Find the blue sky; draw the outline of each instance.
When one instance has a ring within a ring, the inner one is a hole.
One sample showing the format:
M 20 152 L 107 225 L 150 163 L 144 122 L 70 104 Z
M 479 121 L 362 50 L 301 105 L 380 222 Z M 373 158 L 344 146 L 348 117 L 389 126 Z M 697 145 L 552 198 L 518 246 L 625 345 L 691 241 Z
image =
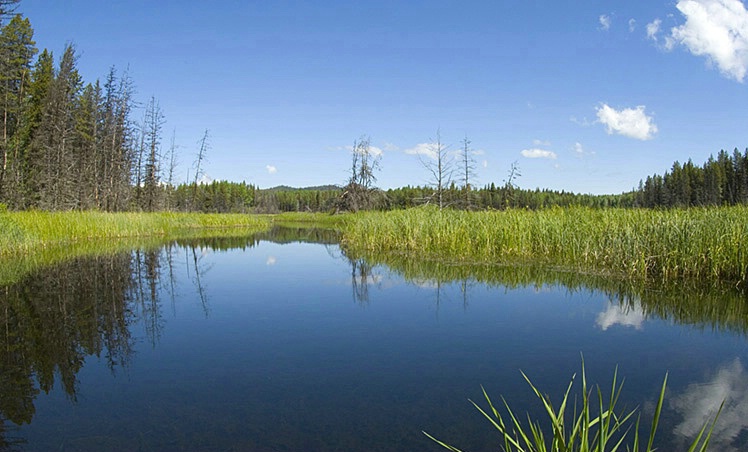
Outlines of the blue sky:
M 60 55 L 66 43 L 73 42 L 79 54 L 78 68 L 87 82 L 105 78 L 110 66 L 129 69 L 142 104 L 155 95 L 166 117 L 164 144 L 175 129 L 182 177 L 186 177 L 204 130 L 210 130 L 211 142 L 206 172 L 214 179 L 252 182 L 264 188 L 279 185 L 306 186 L 345 182 L 353 140 L 367 134 L 381 155 L 380 188 L 428 184 L 429 175 L 418 157 L 440 130 L 441 140 L 457 151 L 465 135 L 472 141 L 479 185 L 503 182 L 513 161 L 518 163 L 522 176 L 517 181 L 522 188 L 547 188 L 585 193 L 619 193 L 635 187 L 646 175 L 667 171 L 675 160 L 701 163 L 721 149 L 746 148 L 748 125 L 748 13 L 740 0 L 514 1 L 269 1 L 23 0 L 17 10 L 31 20 L 38 46 Z

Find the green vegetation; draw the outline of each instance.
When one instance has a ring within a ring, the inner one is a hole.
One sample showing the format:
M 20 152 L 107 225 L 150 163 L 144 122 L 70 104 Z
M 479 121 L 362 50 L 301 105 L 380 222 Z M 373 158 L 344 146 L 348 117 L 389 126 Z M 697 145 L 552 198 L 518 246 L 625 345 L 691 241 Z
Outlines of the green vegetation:
M 632 428 L 631 423 L 638 410 L 619 411 L 616 406 L 622 391 L 623 383 L 618 384 L 617 369 L 614 374 L 610 392 L 606 401 L 599 386 L 592 390 L 588 389 L 586 376 L 583 362 L 581 374 L 582 385 L 581 392 L 581 403 L 570 399 L 574 378 L 570 383 L 559 406 L 555 408 L 548 396 L 541 393 L 524 373 L 522 374 L 534 393 L 542 403 L 549 421 L 546 425 L 528 418 L 527 426 L 522 422 L 504 399 L 502 399 L 508 417 L 504 417 L 494 405 L 487 393 L 483 391 L 489 410 L 482 409 L 476 402 L 471 402 L 499 433 L 505 452 L 613 452 L 620 450 L 640 451 L 644 445 L 639 433 L 640 417 L 637 416 L 632 435 L 628 436 Z M 647 442 L 643 450 L 647 452 L 654 451 L 653 444 L 664 400 L 667 379 L 666 375 L 657 403 Z M 721 407 L 711 424 L 706 423 L 689 448 L 688 452 L 707 450 L 715 423 L 721 411 Z M 424 432 L 430 438 L 445 448 L 455 452 L 462 451 L 439 440 Z M 570 417 L 567 412 L 573 403 L 574 409 Z M 544 430 L 545 426 L 550 427 L 550 431 Z M 633 440 L 627 442 L 627 436 Z M 596 401 L 592 395 L 597 394 Z
M 50 212 L 28 211 L 26 212 L 0 212 L 0 228 L 3 232 L 0 236 L 0 257 L 17 256 L 44 248 L 64 246 L 82 242 L 106 239 L 157 237 L 163 238 L 174 238 L 182 236 L 236 234 L 247 235 L 270 228 L 271 217 L 230 214 L 146 213 L 122 213 L 82 212 Z
M 733 281 L 745 281 L 748 276 L 748 206 L 661 210 L 625 209 L 558 208 L 535 211 L 512 209 L 499 212 L 471 212 L 425 208 L 386 212 L 367 212 L 353 217 L 343 225 L 343 244 L 347 251 L 355 255 L 370 251 L 403 253 L 451 262 L 533 264 L 552 266 L 580 272 L 590 272 L 646 280 L 670 280 L 686 278 Z
M 683 165 L 676 161 L 671 169 L 662 176 L 656 175 L 648 177 L 646 181 L 642 181 L 636 194 L 636 205 L 646 207 L 680 207 L 714 205 L 735 205 L 748 203 L 748 148 L 743 154 L 736 148 L 731 155 L 723 150 L 719 152 L 716 159 L 712 155 L 702 167 L 696 166 L 690 159 Z

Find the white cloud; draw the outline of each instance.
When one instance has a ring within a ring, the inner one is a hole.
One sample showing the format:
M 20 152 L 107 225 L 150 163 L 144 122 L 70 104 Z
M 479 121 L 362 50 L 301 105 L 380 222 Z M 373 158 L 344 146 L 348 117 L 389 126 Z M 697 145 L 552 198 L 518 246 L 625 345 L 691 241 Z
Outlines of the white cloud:
M 277 260 L 275 256 L 268 256 L 266 260 L 266 265 L 268 266 L 272 266 L 276 264 L 277 262 Z
M 600 26 L 601 29 L 606 31 L 610 29 L 612 21 L 611 17 L 608 15 L 603 14 L 599 16 L 599 20 Z
M 741 0 L 679 0 L 676 6 L 686 19 L 686 23 L 671 30 L 670 41 L 665 43 L 667 47 L 672 48 L 675 43 L 683 45 L 693 54 L 697 56 L 705 56 L 710 63 L 716 64 L 722 74 L 727 77 L 742 82 L 748 70 L 748 12 Z
M 534 158 L 532 159 L 541 158 L 554 160 L 558 157 L 554 152 L 546 150 L 535 148 L 530 149 L 526 149 L 521 151 L 521 155 L 526 158 Z
M 628 21 L 629 31 L 630 32 L 634 32 L 636 28 L 636 20 L 632 18 Z
M 632 138 L 642 140 L 647 140 L 652 139 L 658 130 L 651 116 L 647 116 L 645 110 L 646 106 L 638 106 L 635 108 L 625 108 L 619 111 L 614 109 L 606 104 L 602 104 L 597 110 L 598 121 L 606 126 L 608 134 L 618 134 Z
M 277 173 L 277 169 L 275 166 L 271 165 L 266 165 L 266 169 L 269 174 L 273 174 Z
M 702 427 L 714 417 L 722 402 L 725 401 L 725 406 L 721 413 L 712 433 L 710 444 L 714 450 L 727 451 L 737 451 L 734 442 L 738 437 L 743 435 L 748 425 L 748 375 L 739 359 L 735 359 L 732 363 L 721 367 L 709 382 L 689 385 L 683 393 L 673 398 L 671 405 L 683 418 L 682 422 L 675 427 L 674 431 L 677 435 L 689 438 L 693 438 L 698 434 Z
M 576 142 L 573 147 L 573 150 L 576 156 L 581 158 L 585 156 L 592 155 L 596 154 L 595 153 L 594 151 L 589 151 L 585 150 L 582 144 L 578 142 Z
M 547 147 L 551 146 L 551 145 L 550 141 L 544 140 L 535 139 L 534 141 L 533 139 L 533 145 L 536 146 L 542 146 Z
M 399 147 L 392 143 L 386 142 L 383 149 L 386 151 L 395 151 L 399 150 Z
M 652 22 L 647 24 L 646 28 L 647 38 L 657 42 L 657 34 L 659 33 L 662 21 L 658 18 Z
M 483 168 L 487 168 L 489 164 L 488 161 L 489 160 L 483 160 L 482 164 Z
M 606 310 L 598 314 L 596 321 L 596 325 L 604 331 L 612 326 L 617 325 L 634 328 L 640 330 L 646 317 L 641 307 L 635 304 L 623 306 L 611 303 Z
M 404 150 L 405 154 L 415 155 L 419 155 L 426 156 L 432 158 L 436 158 L 436 153 L 433 144 L 429 143 L 420 143 L 413 147 Z

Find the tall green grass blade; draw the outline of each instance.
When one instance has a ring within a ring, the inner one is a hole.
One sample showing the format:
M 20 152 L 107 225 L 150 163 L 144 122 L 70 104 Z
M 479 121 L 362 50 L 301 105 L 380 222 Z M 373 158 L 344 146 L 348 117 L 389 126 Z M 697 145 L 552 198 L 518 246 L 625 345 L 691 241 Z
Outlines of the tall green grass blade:
M 647 452 L 651 451 L 659 420 L 661 413 L 665 395 L 666 386 L 667 384 L 668 375 L 667 372 L 664 378 L 662 386 L 653 418 L 652 423 L 650 430 L 649 440 L 647 444 Z
M 583 362 L 582 369 L 582 403 L 578 410 L 575 402 L 573 422 L 566 417 L 566 410 L 569 405 L 574 378 L 573 376 L 558 409 L 554 408 L 547 395 L 543 395 L 524 372 L 522 375 L 542 404 L 552 433 L 551 438 L 546 438 L 546 432 L 539 421 L 533 419 L 528 415 L 525 427 L 502 396 L 503 405 L 511 421 L 511 432 L 507 427 L 501 413 L 493 404 L 486 390 L 482 388 L 484 396 L 490 408 L 490 414 L 475 402 L 470 401 L 500 434 L 506 452 L 617 452 L 625 446 L 627 450 L 638 452 L 642 443 L 639 435 L 640 415 L 636 415 L 636 421 L 632 427 L 631 422 L 638 410 L 625 411 L 620 415 L 616 407 L 623 389 L 623 380 L 619 384 L 617 367 L 614 373 L 609 398 L 606 403 L 601 389 L 597 385 L 594 391 L 588 391 L 586 375 Z M 687 452 L 706 452 L 708 445 L 718 418 L 724 406 L 724 401 L 712 421 L 705 424 Z M 659 395 L 645 451 L 654 452 L 654 440 L 661 416 L 668 376 L 666 373 Z M 439 440 L 424 432 L 430 438 L 440 445 L 452 451 L 460 450 Z M 590 410 L 594 405 L 599 411 L 596 416 L 591 415 Z M 597 402 L 593 405 L 590 396 L 593 392 L 597 395 Z M 626 442 L 633 427 L 634 432 L 631 441 Z M 567 422 L 571 425 L 570 431 Z

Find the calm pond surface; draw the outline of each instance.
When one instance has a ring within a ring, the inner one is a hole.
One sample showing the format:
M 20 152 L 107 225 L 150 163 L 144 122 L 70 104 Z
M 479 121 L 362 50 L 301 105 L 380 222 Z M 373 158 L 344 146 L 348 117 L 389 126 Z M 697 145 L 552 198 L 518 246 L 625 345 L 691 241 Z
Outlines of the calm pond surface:
M 331 234 L 318 231 L 277 230 L 260 237 L 173 242 L 159 249 L 143 249 L 107 257 L 79 258 L 27 276 L 23 281 L 0 289 L 0 449 L 27 451 L 183 451 L 443 451 L 420 432 L 424 430 L 462 449 L 472 451 L 498 450 L 498 437 L 467 399 L 482 402 L 481 384 L 497 402 L 502 394 L 518 412 L 540 413 L 538 403 L 519 372 L 523 371 L 557 402 L 584 358 L 589 380 L 609 390 L 615 366 L 626 380 L 620 407 L 641 407 L 646 425 L 666 372 L 669 376 L 665 407 L 657 439 L 662 451 L 680 449 L 725 398 L 726 407 L 716 427 L 712 450 L 744 450 L 748 447 L 747 298 L 735 289 L 705 291 L 681 287 L 653 290 L 629 287 L 608 281 L 532 268 L 464 267 L 417 262 L 403 258 L 362 260 L 346 257 Z

